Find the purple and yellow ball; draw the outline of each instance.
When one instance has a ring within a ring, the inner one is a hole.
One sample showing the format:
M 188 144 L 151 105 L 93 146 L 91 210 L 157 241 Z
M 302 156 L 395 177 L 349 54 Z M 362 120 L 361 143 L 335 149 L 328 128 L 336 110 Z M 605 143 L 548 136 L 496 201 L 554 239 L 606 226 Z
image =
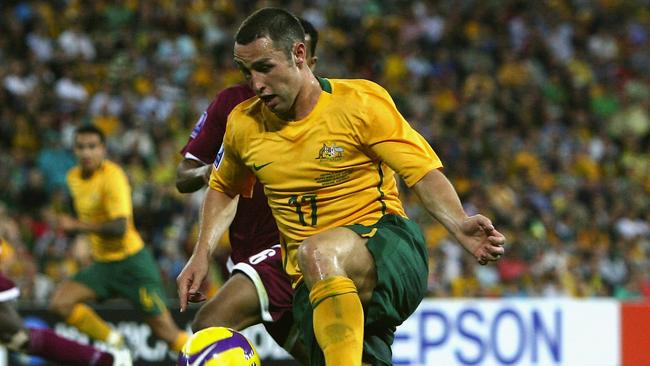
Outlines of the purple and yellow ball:
M 253 345 L 245 336 L 238 332 L 228 328 L 220 327 L 210 327 L 202 330 L 192 335 L 185 344 L 179 356 L 178 366 L 261 366 L 261 361 Z

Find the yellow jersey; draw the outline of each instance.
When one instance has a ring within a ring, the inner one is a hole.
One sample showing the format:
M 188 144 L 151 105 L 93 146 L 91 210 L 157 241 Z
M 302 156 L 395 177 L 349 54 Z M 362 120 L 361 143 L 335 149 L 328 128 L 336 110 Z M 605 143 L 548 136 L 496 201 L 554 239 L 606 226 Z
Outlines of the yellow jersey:
M 303 120 L 289 121 L 281 120 L 267 108 L 259 98 L 253 98 L 241 103 L 230 113 L 223 144 L 210 179 L 210 187 L 234 197 L 237 193 L 249 198 L 256 178 L 264 185 L 266 195 L 280 231 L 285 269 L 296 285 L 302 278 L 297 264 L 296 249 L 304 239 L 328 229 L 353 224 L 372 225 L 387 213 L 406 216 L 399 199 L 395 171 L 411 187 L 430 171 L 441 167 L 442 163 L 425 139 L 413 129 L 398 111 L 390 95 L 381 86 L 366 80 L 335 80 L 319 79 L 323 90 L 314 109 Z
M 120 218 L 127 218 L 127 228 L 125 234 L 121 237 L 108 237 L 93 233 L 89 234 L 93 258 L 97 261 L 107 262 L 121 260 L 141 250 L 144 246 L 143 241 L 134 226 L 131 193 L 131 189 L 126 175 L 122 168 L 110 161 L 105 160 L 97 171 L 91 176 L 85 179 L 81 177 L 81 168 L 77 166 L 68 171 L 67 182 L 73 201 L 74 207 L 78 217 L 82 221 L 97 224 Z

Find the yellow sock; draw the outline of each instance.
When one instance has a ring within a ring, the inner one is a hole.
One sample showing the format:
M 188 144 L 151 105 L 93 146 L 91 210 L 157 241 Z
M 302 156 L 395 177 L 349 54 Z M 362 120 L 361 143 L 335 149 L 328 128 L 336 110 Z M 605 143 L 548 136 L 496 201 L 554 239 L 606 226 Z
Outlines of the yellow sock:
M 181 331 L 174 342 L 169 345 L 172 351 L 177 352 L 181 352 L 182 348 L 187 341 L 189 337 L 189 335 L 187 332 Z
M 336 276 L 317 282 L 313 287 L 310 293 L 310 299 L 313 309 L 313 327 L 317 341 L 325 356 L 326 366 L 344 365 L 349 366 L 361 365 L 363 347 L 364 317 L 362 305 L 353 281 L 346 277 Z
M 111 327 L 104 320 L 100 318 L 98 314 L 88 306 L 84 304 L 75 304 L 71 313 L 66 322 L 96 340 L 106 341 L 111 331 Z

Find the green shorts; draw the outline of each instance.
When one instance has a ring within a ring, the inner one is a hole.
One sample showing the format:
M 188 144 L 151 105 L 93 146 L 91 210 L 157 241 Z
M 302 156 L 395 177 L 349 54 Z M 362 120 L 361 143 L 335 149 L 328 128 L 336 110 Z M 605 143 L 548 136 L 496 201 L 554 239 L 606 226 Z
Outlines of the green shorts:
M 428 253 L 423 236 L 417 224 L 407 219 L 394 215 L 385 215 L 373 226 L 352 225 L 346 227 L 365 237 L 372 235 L 367 242 L 367 246 L 375 261 L 378 278 L 370 303 L 364 308 L 365 321 L 364 326 L 364 340 L 363 361 L 375 365 L 392 365 L 392 345 L 396 328 L 414 312 L 426 293 L 428 274 Z M 296 321 L 300 325 L 301 337 L 305 343 L 310 360 L 309 365 L 325 365 L 324 358 L 313 333 L 312 308 L 309 299 L 309 291 L 303 282 L 296 290 L 294 297 L 294 314 Z
M 158 316 L 166 309 L 165 298 L 162 282 L 157 264 L 149 250 L 145 248 L 123 260 L 111 262 L 96 262 L 78 272 L 73 278 L 74 281 L 81 283 L 94 291 L 99 301 L 115 297 L 123 297 L 127 299 L 141 312 L 148 316 Z

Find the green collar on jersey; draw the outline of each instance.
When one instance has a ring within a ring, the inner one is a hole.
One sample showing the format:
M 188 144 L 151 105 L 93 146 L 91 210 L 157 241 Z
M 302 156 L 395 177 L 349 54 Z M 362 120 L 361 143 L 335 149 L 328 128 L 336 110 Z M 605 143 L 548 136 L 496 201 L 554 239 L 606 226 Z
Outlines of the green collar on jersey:
M 332 94 L 332 88 L 331 84 L 329 80 L 325 78 L 317 77 L 318 80 L 322 90 L 328 93 Z

